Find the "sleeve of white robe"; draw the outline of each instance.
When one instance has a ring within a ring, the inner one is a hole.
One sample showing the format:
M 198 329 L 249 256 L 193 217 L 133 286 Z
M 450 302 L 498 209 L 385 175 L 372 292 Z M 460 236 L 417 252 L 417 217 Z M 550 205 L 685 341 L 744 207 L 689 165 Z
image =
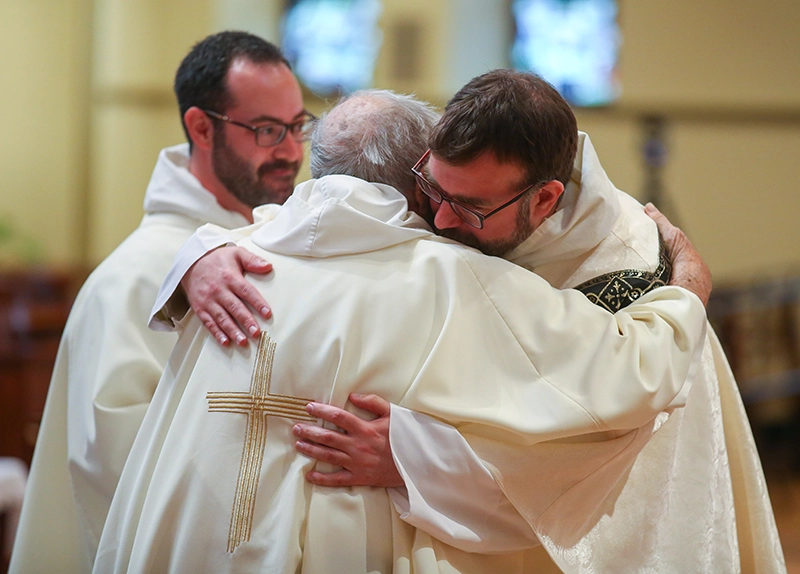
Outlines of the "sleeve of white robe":
M 390 441 L 396 465 L 405 482 L 406 487 L 389 489 L 389 494 L 401 519 L 438 539 L 464 551 L 486 554 L 522 550 L 539 544 L 537 537 L 530 526 L 508 500 L 492 475 L 454 427 L 427 416 L 392 404 L 391 409 Z
M 186 273 L 202 256 L 219 247 L 234 245 L 240 240 L 250 236 L 253 232 L 272 220 L 279 211 L 280 205 L 270 204 L 260 206 L 253 210 L 254 223 L 248 226 L 231 230 L 210 223 L 202 226 L 189 238 L 176 255 L 173 264 L 159 290 L 149 318 L 148 326 L 155 331 L 174 331 L 177 325 L 185 316 L 188 311 L 188 305 L 182 291 L 179 291 L 181 281 Z
M 537 533 L 547 536 L 548 528 L 533 528 L 510 502 L 492 474 L 456 429 L 431 417 L 392 404 L 390 435 L 393 456 L 398 470 L 403 478 L 406 487 L 389 489 L 389 494 L 402 520 L 450 545 L 465 551 L 487 554 L 523 550 L 540 544 Z M 529 449 L 542 452 L 531 487 L 540 487 L 539 497 L 557 500 L 580 480 L 595 481 L 591 496 L 579 493 L 588 515 L 603 500 L 623 476 L 652 433 L 652 428 L 643 428 L 604 441 L 595 437 L 586 442 L 557 446 L 557 456 L 553 456 L 553 444 L 534 445 Z M 573 468 L 575 474 L 568 474 L 563 468 L 564 456 L 581 459 Z M 608 461 L 612 462 L 603 474 L 596 476 L 586 472 L 586 468 L 599 467 Z M 573 512 L 572 520 L 581 515 Z
M 484 287 L 486 296 L 517 344 L 507 352 L 527 357 L 536 372 L 535 382 L 512 378 L 513 385 L 503 384 L 503 394 L 497 397 L 498 414 L 482 410 L 474 411 L 471 415 L 519 430 L 514 441 L 522 444 L 565 438 L 580 433 L 635 429 L 651 421 L 683 392 L 706 336 L 706 310 L 697 296 L 679 287 L 663 287 L 646 294 L 629 306 L 613 315 L 589 303 L 581 293 L 573 290 L 529 292 L 530 276 L 520 269 L 493 268 L 490 259 L 473 268 Z M 484 387 L 458 389 L 464 395 L 487 396 Z M 547 398 L 565 407 L 563 412 L 552 413 Z M 467 423 L 458 429 L 463 433 L 472 432 Z M 501 357 L 491 357 L 502 372 Z M 446 414 L 450 407 L 436 404 Z M 474 434 L 481 436 L 484 432 L 476 427 Z M 472 401 L 476 409 L 485 405 Z
M 637 428 L 650 421 L 677 397 L 686 383 L 696 351 L 704 341 L 706 325 L 705 308 L 697 296 L 679 287 L 662 287 L 647 294 L 614 316 L 589 302 L 580 292 L 554 290 L 536 275 L 500 260 L 463 252 L 482 287 L 482 294 L 459 300 L 483 318 L 453 315 L 447 328 L 456 335 L 438 339 L 434 351 L 421 366 L 417 383 L 411 387 L 401 405 L 452 423 L 461 433 L 526 445 L 584 434 Z M 480 340 L 504 343 L 495 345 L 479 375 L 475 373 L 475 361 L 462 356 L 471 334 L 480 330 Z M 454 268 L 449 282 L 469 282 L 468 272 Z
M 564 292 L 554 297 L 541 290 L 533 297 L 518 296 L 527 279 L 523 274 L 498 268 L 496 273 L 476 268 L 489 300 L 516 341 L 516 347 L 507 347 L 489 361 L 497 364 L 497 382 L 487 378 L 478 383 L 456 361 L 428 361 L 421 376 L 438 381 L 437 385 L 405 399 L 403 406 L 447 420 L 458 428 L 514 505 L 532 527 L 540 515 L 568 488 L 589 475 L 602 471 L 602 460 L 619 461 L 618 475 L 630 461 L 630 456 L 653 429 L 655 418 L 681 394 L 688 381 L 693 360 L 705 337 L 705 310 L 699 299 L 687 291 L 673 287 L 657 289 L 615 316 L 590 306 L 579 292 Z M 554 453 L 572 453 L 560 459 L 567 480 L 556 480 L 544 497 L 530 487 L 534 478 L 547 486 L 547 477 L 539 471 Z M 555 441 L 569 441 L 593 433 L 606 433 L 602 448 L 581 444 L 561 447 Z M 514 365 L 524 355 L 535 368 L 533 379 L 519 378 L 523 371 L 504 372 L 503 364 Z M 577 474 L 570 468 L 577 461 L 586 460 L 586 466 Z M 495 328 L 500 338 L 505 330 Z

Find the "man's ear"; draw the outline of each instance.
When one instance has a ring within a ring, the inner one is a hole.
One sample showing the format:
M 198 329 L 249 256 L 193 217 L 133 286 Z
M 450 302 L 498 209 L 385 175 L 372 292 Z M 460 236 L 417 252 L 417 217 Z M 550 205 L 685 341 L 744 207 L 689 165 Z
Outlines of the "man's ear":
M 185 113 L 183 118 L 186 128 L 194 146 L 196 146 L 201 149 L 211 149 L 213 142 L 213 123 L 206 113 L 197 107 L 190 107 Z
M 551 180 L 544 185 L 536 194 L 534 198 L 535 206 L 532 201 L 532 216 L 537 226 L 554 211 L 559 199 L 564 191 L 564 186 L 559 180 Z

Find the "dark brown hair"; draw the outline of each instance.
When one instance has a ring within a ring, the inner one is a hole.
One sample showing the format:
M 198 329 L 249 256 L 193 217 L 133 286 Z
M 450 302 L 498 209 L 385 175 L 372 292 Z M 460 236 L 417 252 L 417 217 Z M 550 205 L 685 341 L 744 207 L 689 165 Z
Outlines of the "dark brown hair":
M 433 130 L 429 143 L 433 154 L 444 161 L 456 165 L 468 163 L 486 151 L 492 151 L 501 163 L 517 163 L 526 170 L 529 184 L 558 180 L 566 185 L 570 178 L 577 149 L 577 122 L 569 105 L 551 85 L 535 74 L 505 69 L 499 69 L 478 76 L 465 85 L 448 103 L 441 119 Z
M 224 114 L 226 110 L 233 102 L 227 88 L 226 77 L 232 63 L 240 58 L 259 64 L 265 63 L 290 66 L 278 47 L 250 33 L 238 31 L 224 31 L 207 37 L 196 44 L 180 64 L 175 77 L 174 88 L 179 107 L 181 119 L 187 139 L 192 143 L 182 118 L 189 108 L 194 106 Z

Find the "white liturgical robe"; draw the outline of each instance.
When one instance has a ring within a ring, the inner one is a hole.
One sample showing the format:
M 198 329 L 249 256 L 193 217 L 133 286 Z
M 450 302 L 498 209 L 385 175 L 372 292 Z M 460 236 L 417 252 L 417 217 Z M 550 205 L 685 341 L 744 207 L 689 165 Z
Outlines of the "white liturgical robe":
M 404 520 L 472 551 L 497 551 L 508 547 L 507 531 L 486 520 L 501 490 L 527 519 L 558 566 L 565 572 L 785 572 L 785 565 L 760 462 L 738 390 L 719 342 L 709 325 L 708 336 L 692 374 L 685 407 L 665 412 L 643 427 L 622 435 L 589 435 L 515 450 L 521 462 L 515 466 L 494 467 L 493 460 L 515 456 L 513 448 L 484 439 L 468 439 L 481 458 L 476 458 L 463 438 L 437 421 L 396 406 L 392 409 L 391 438 L 395 459 L 409 489 L 392 493 Z M 581 134 L 576 170 L 556 213 L 541 225 L 528 240 L 508 255 L 508 259 L 533 271 L 558 288 L 577 287 L 613 306 L 629 290 L 626 283 L 640 276 L 638 271 L 657 272 L 660 258 L 656 226 L 634 199 L 615 188 L 601 167 L 588 136 Z M 494 478 L 496 483 L 475 479 L 485 474 Z M 472 513 L 462 512 L 465 500 L 470 501 Z M 587 289 L 586 282 L 599 277 L 594 289 Z
M 330 176 L 301 184 L 273 220 L 240 244 L 274 263 L 274 273 L 252 280 L 278 312 L 263 324 L 261 346 L 221 348 L 190 313 L 125 466 L 98 549 L 95 572 L 269 572 L 273 573 L 444 572 L 524 572 L 525 552 L 483 555 L 460 551 L 399 520 L 384 488 L 321 488 L 305 482 L 304 475 L 315 463 L 295 451 L 292 424 L 306 416 L 303 406 L 309 399 L 344 407 L 351 392 L 371 392 L 454 425 L 464 436 L 512 445 L 531 445 L 581 434 L 640 428 L 683 395 L 692 359 L 705 340 L 705 311 L 696 296 L 674 286 L 655 290 L 613 316 L 576 291 L 557 291 L 530 271 L 433 235 L 396 190 L 345 176 Z
M 248 224 L 242 215 L 223 209 L 188 170 L 188 143 L 161 150 L 144 199 L 145 216 L 137 229 L 93 271 L 76 298 L 61 341 L 37 443 L 10 570 L 18 574 L 54 572 L 85 572 L 89 571 L 116 484 L 134 438 L 176 339 L 174 334 L 153 332 L 146 327 L 153 301 L 178 249 L 200 226 L 208 222 L 237 227 Z

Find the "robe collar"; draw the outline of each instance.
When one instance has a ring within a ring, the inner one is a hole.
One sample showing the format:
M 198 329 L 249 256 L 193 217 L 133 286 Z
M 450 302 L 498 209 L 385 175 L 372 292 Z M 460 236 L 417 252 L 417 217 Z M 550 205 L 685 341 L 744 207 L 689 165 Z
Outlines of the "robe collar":
M 395 189 L 387 185 L 370 183 L 350 176 L 332 175 L 300 183 L 270 224 L 259 229 L 252 236 L 252 242 L 263 249 L 291 256 L 326 257 L 371 252 L 412 240 L 436 238 L 422 218 L 408 210 L 406 198 Z
M 621 212 L 617 191 L 603 169 L 588 135 L 579 131 L 578 149 L 571 179 L 565 189 L 556 212 L 544 221 L 527 240 L 503 257 L 530 270 L 555 261 L 567 260 L 590 251 L 609 235 Z
M 226 228 L 233 229 L 248 225 L 247 219 L 237 212 L 227 210 L 220 206 L 213 194 L 204 188 L 198 180 L 188 171 L 189 155 L 189 147 L 187 143 L 162 149 L 160 153 L 145 195 L 144 209 L 147 214 L 164 213 L 172 213 L 186 216 L 201 223 L 212 223 Z

